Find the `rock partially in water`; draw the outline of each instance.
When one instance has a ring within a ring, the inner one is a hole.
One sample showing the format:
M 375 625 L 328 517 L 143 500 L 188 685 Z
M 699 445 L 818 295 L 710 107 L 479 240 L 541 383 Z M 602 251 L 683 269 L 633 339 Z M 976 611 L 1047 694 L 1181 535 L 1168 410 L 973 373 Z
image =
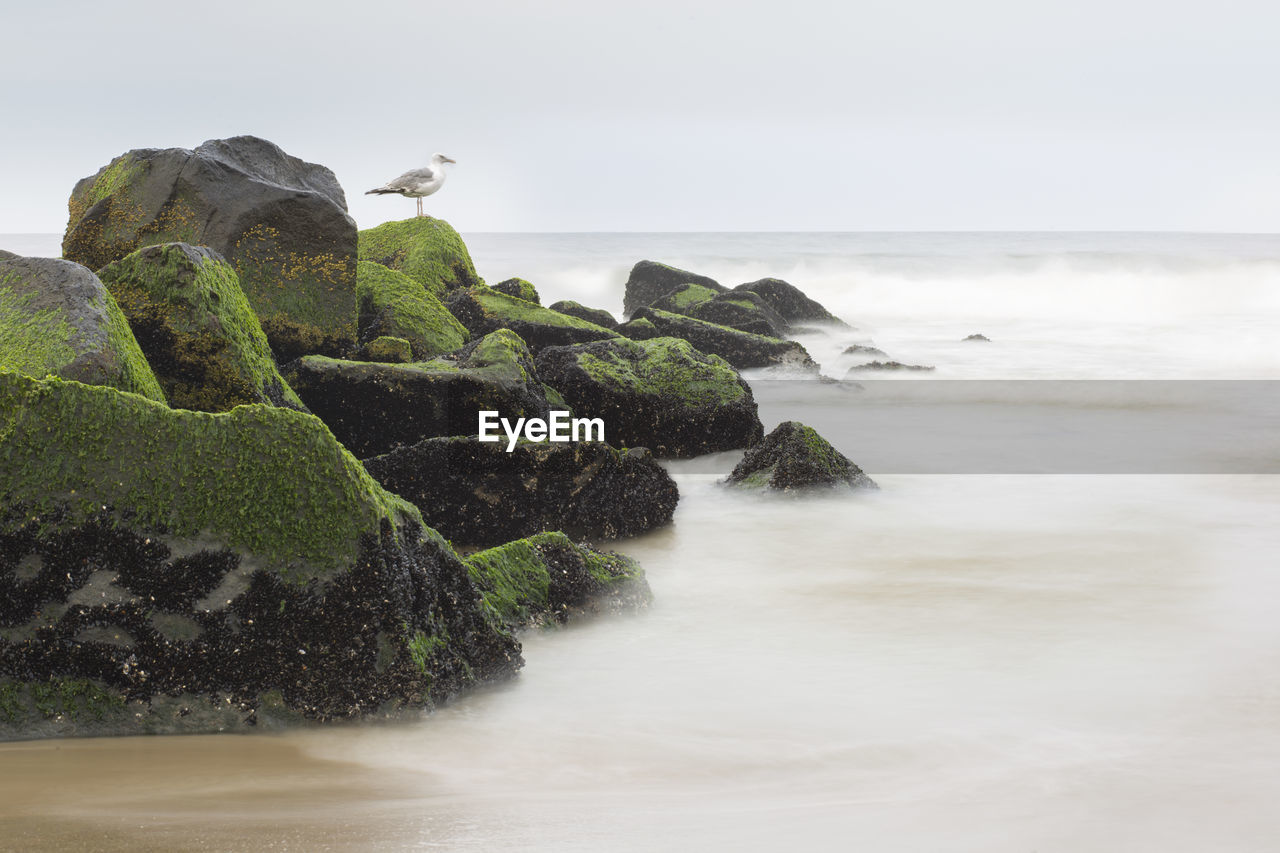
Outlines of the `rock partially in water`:
M 783 280 L 772 278 L 767 278 L 737 286 L 733 291 L 740 292 L 750 292 L 757 295 L 789 324 L 813 323 L 830 324 L 848 328 L 848 324 L 838 318 L 819 303 L 805 295 L 800 289 Z
M 535 305 L 541 305 L 540 297 L 534 285 L 526 280 L 519 278 L 510 278 L 492 286 L 493 289 L 499 292 L 531 303 Z
M 825 440 L 812 428 L 795 421 L 788 421 L 779 425 L 758 444 L 749 449 L 727 480 L 730 485 L 743 488 L 764 488 L 780 491 L 791 491 L 821 487 L 844 486 L 876 489 L 877 485 L 853 463 Z
M 967 336 L 962 340 L 965 341 L 986 342 L 990 342 L 990 338 L 980 333 L 976 333 Z
M 127 318 L 172 407 L 210 412 L 228 411 L 239 404 L 260 403 L 303 410 L 301 401 L 280 375 L 266 337 L 229 263 L 213 249 L 173 243 L 145 247 L 101 269 L 100 275 Z
M 720 356 L 735 368 L 742 369 L 779 366 L 816 372 L 818 368 L 802 345 L 796 342 L 746 332 L 698 319 L 651 308 L 641 308 L 634 314 L 634 320 L 647 320 L 652 323 L 660 335 L 684 339 L 702 352 Z
M 887 354 L 879 348 L 873 346 L 858 344 L 854 344 L 845 348 L 841 353 L 848 355 L 861 355 L 866 356 L 888 358 Z
M 69 204 L 70 217 L 63 243 L 64 256 L 96 270 L 149 245 L 178 242 L 211 247 L 229 261 L 278 358 L 284 361 L 306 353 L 336 354 L 349 348 L 355 337 L 355 295 L 356 225 L 347 212 L 345 196 L 331 170 L 290 156 L 268 141 L 249 135 L 205 142 L 196 149 L 140 149 L 127 152 L 75 186 Z
M 422 512 L 425 522 L 457 545 L 490 545 L 547 531 L 560 530 L 576 538 L 599 540 L 633 536 L 670 523 L 679 495 L 675 482 L 642 447 L 620 452 L 604 442 L 536 443 L 520 440 L 508 454 L 505 434 L 500 442 L 481 442 L 475 436 L 431 439 L 365 461 L 366 470 L 387 489 L 413 503 Z
M 725 292 L 727 288 L 708 277 L 649 260 L 642 260 L 634 265 L 626 282 L 623 308 L 624 316 L 630 318 L 638 309 L 648 306 L 685 284 L 699 285 L 717 293 Z
M 427 216 L 389 222 L 359 232 L 359 259 L 374 262 L 403 273 L 417 282 L 428 293 L 442 301 L 454 289 L 472 287 L 481 284 L 468 250 L 457 231 L 446 221 Z
M 37 378 L 51 375 L 136 393 L 163 403 L 165 394 L 114 297 L 94 273 L 79 264 L 60 259 L 15 257 L 0 260 L 0 367 Z
M 384 336 L 404 339 L 409 343 L 414 359 L 421 360 L 455 351 L 470 340 L 470 334 L 432 293 L 417 281 L 400 272 L 370 261 L 360 261 L 357 266 L 358 320 L 359 339 L 362 345 Z
M 606 439 L 617 447 L 647 447 L 659 457 L 686 458 L 716 451 L 749 447 L 763 434 L 751 388 L 725 360 L 698 351 L 686 341 L 665 337 L 636 342 L 622 338 L 543 350 L 537 357 L 538 376 L 561 392 L 578 416 L 602 418 L 606 425 Z
M 680 285 L 660 298 L 653 301 L 648 305 L 639 307 L 647 307 L 687 316 L 697 307 L 714 299 L 724 292 L 723 288 L 718 290 L 703 284 L 691 283 L 686 283 Z
M 481 286 L 453 292 L 446 302 L 447 309 L 474 335 L 479 336 L 501 329 L 510 329 L 518 334 L 535 353 L 548 346 L 560 346 L 617 337 L 617 332 L 576 317 L 561 313 L 497 291 L 491 288 Z
M 619 324 L 615 317 L 608 311 L 589 307 L 572 300 L 561 300 L 549 306 L 551 310 L 584 320 L 607 329 L 616 330 Z
M 869 372 L 891 372 L 895 371 L 906 372 L 924 372 L 936 370 L 934 366 L 904 364 L 896 361 L 875 361 L 852 367 L 846 372 L 846 378 L 858 373 Z

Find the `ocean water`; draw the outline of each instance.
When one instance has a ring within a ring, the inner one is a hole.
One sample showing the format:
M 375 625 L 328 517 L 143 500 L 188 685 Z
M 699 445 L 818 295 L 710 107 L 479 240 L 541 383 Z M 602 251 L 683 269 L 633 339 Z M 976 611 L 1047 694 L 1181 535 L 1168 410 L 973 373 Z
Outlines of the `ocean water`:
M 822 419 L 822 432 L 881 484 L 880 491 L 793 498 L 732 494 L 717 483 L 737 453 L 670 464 L 683 494 L 672 527 L 612 545 L 643 562 L 656 598 L 646 612 L 525 635 L 525 671 L 418 721 L 254 736 L 90 740 L 0 744 L 0 848 L 171 850 L 620 850 L 1271 851 L 1280 837 L 1280 626 L 1273 609 L 1280 592 L 1280 477 L 1258 473 L 1117 473 L 1103 465 L 1088 474 L 914 473 L 878 469 L 866 460 L 856 410 L 824 405 L 832 386 L 756 377 L 766 429 L 785 418 Z M 619 311 L 627 269 L 644 257 L 709 274 L 730 285 L 770 275 L 793 282 L 858 328 L 804 337 L 826 374 L 839 378 L 853 362 L 839 352 L 852 341 L 872 342 L 899 360 L 935 365 L 930 380 L 1256 380 L 1280 380 L 1280 238 L 1275 235 L 1079 234 L 725 234 L 511 235 L 466 235 L 479 271 L 490 282 L 517 275 L 535 282 L 546 304 L 564 297 Z M 1067 415 L 1099 404 L 1069 396 L 1054 401 Z M 1109 400 L 1118 417 L 1149 403 Z M 1186 414 L 1176 412 L 1151 431 L 1178 429 Z M 960 343 L 980 331 L 991 344 Z M 1274 450 L 1261 441 L 1244 458 Z

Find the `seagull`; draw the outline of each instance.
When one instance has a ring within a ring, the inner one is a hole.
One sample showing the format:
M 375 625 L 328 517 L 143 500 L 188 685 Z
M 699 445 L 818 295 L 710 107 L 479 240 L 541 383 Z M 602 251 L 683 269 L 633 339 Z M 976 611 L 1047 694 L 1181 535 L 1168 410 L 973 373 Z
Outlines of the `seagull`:
M 364 194 L 397 194 L 417 200 L 417 217 L 423 216 L 422 198 L 438 191 L 445 181 L 446 175 L 444 164 L 452 164 L 457 162 L 444 154 L 437 153 L 432 155 L 430 165 L 425 167 L 409 171 L 379 187 L 368 191 Z

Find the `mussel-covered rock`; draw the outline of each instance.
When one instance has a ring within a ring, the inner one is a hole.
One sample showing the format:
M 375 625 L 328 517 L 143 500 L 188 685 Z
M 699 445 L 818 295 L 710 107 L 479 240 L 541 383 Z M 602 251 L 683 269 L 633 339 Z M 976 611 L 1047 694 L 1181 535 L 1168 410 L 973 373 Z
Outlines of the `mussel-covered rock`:
M 817 367 L 803 346 L 796 342 L 746 332 L 691 317 L 649 308 L 642 308 L 636 311 L 633 320 L 647 320 L 653 324 L 659 335 L 684 339 L 702 352 L 720 356 L 735 368 L 742 369 L 780 366 L 815 372 Z
M 548 346 L 558 346 L 617 337 L 617 332 L 595 324 L 497 291 L 491 288 L 481 286 L 453 292 L 446 301 L 447 309 L 474 335 L 479 336 L 504 328 L 516 332 L 535 353 Z
M 726 291 L 725 287 L 709 277 L 690 272 L 653 261 L 643 260 L 633 266 L 625 286 L 624 305 L 624 315 L 629 318 L 640 308 L 648 306 L 684 284 L 694 284 L 718 293 Z
M 811 428 L 795 421 L 788 421 L 781 424 L 747 452 L 728 478 L 729 485 L 747 488 L 764 488 L 781 491 L 845 485 L 860 488 L 878 488 L 875 483 L 854 464 Z

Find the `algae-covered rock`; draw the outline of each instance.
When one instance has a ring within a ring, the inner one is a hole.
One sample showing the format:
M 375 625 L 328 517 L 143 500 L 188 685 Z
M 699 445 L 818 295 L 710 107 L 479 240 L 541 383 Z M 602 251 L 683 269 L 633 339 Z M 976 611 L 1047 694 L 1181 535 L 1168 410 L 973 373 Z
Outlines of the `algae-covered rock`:
M 485 607 L 460 560 L 409 504 L 380 488 L 316 418 L 291 410 L 251 404 L 220 415 L 179 410 L 107 388 L 0 372 L 0 555 L 0 728 L 0 737 L 228 730 L 426 708 L 479 681 L 509 673 L 519 664 L 518 647 Z
M 352 360 L 394 364 L 410 363 L 414 361 L 411 345 L 406 339 L 386 336 L 382 336 L 374 339 L 365 344 L 352 356 Z
M 14 371 L 38 378 L 55 375 L 89 384 L 104 385 L 140 394 L 163 403 L 165 396 L 118 304 L 97 276 L 79 264 L 59 259 L 14 257 L 0 260 L 0 370 Z
M 523 300 L 541 306 L 540 297 L 534 285 L 526 280 L 519 278 L 511 278 L 492 286 L 494 290 Z
M 512 542 L 470 555 L 466 560 L 472 578 L 492 612 L 512 628 L 555 622 L 561 623 L 583 615 L 634 610 L 649 605 L 652 595 L 642 569 L 635 561 L 623 555 L 597 550 L 585 544 L 575 544 L 563 533 L 549 532 Z
M 720 356 L 733 366 L 740 369 L 780 366 L 816 372 L 817 366 L 802 345 L 796 342 L 746 332 L 698 319 L 655 309 L 640 308 L 634 318 L 651 321 L 661 335 L 681 338 L 688 341 L 700 351 Z
M 390 222 L 359 232 L 359 259 L 374 262 L 403 273 L 421 285 L 427 293 L 441 300 L 453 289 L 472 287 L 481 283 L 465 244 L 456 230 L 444 220 L 425 216 Z
M 644 342 L 619 339 L 542 350 L 536 361 L 541 380 L 558 389 L 579 416 L 603 418 L 608 441 L 617 446 L 644 446 L 660 457 L 686 458 L 710 452 L 751 446 L 763 433 L 752 391 L 733 368 L 721 358 L 700 353 L 687 342 L 672 338 L 658 338 Z
M 414 444 L 426 438 L 453 435 L 476 435 L 480 410 L 497 411 L 504 418 L 546 417 L 552 404 L 539 380 L 529 351 L 517 334 L 504 329 L 474 341 L 450 356 L 409 364 L 378 364 L 309 356 L 286 366 L 286 377 L 309 409 L 324 421 L 342 443 L 360 458 L 386 453 L 398 446 Z
M 172 407 L 212 412 L 227 411 L 240 404 L 259 403 L 302 409 L 301 402 L 280 375 L 263 331 L 228 262 L 212 249 L 175 243 L 149 246 L 103 268 L 99 274 L 125 314 L 143 352 L 154 371 Z
M 734 287 L 734 292 L 748 292 L 756 294 L 789 324 L 815 323 L 822 324 L 831 324 L 847 328 L 847 324 L 831 313 L 819 303 L 805 295 L 801 290 L 787 282 L 776 278 L 767 278 Z
M 21 257 L 15 253 L 11 252 L 7 250 L 0 249 L 0 260 L 4 260 L 15 259 Z
M 678 488 L 665 470 L 642 447 L 620 452 L 602 441 L 576 441 L 565 443 L 536 443 L 520 440 L 509 453 L 506 438 L 494 444 L 471 436 L 431 439 L 364 461 L 368 472 L 386 488 L 417 505 L 427 523 L 456 544 L 489 545 L 545 531 L 561 530 L 576 538 L 605 539 L 632 536 L 669 523 L 678 500 Z
M 660 298 L 643 307 L 649 307 L 674 313 L 688 315 L 695 307 L 715 299 L 724 289 L 716 290 L 704 285 L 693 283 L 686 283 L 677 287 Z
M 470 333 L 449 312 L 442 303 L 417 281 L 400 272 L 370 261 L 360 261 L 357 266 L 358 315 L 359 338 L 363 345 L 381 336 L 403 338 L 409 342 L 415 359 L 421 360 L 457 350 L 470 340 Z
M 638 341 L 648 340 L 663 336 L 649 319 L 641 318 L 631 320 L 618 326 L 617 331 L 621 336 Z
M 731 291 L 698 304 L 685 313 L 694 318 L 754 334 L 778 338 L 790 332 L 790 327 L 786 320 L 774 311 L 764 299 L 749 291 Z
M 879 488 L 872 480 L 810 427 L 794 421 L 788 421 L 781 424 L 747 452 L 726 481 L 733 486 L 788 491 L 818 487 L 846 485 L 858 488 Z
M 503 328 L 510 329 L 519 335 L 535 353 L 547 346 L 558 346 L 617 337 L 617 332 L 575 317 L 557 312 L 486 287 L 482 286 L 452 292 L 446 302 L 447 309 L 474 335 L 483 335 Z
M 140 149 L 127 152 L 75 186 L 69 201 L 70 218 L 63 243 L 64 256 L 96 270 L 145 246 L 179 241 L 213 248 L 229 261 L 277 356 L 283 361 L 310 352 L 336 353 L 348 349 L 355 339 L 355 287 L 356 225 L 347 212 L 345 196 L 331 170 L 290 156 L 268 141 L 248 135 L 205 142 L 196 149 Z
M 615 317 L 609 311 L 589 307 L 572 300 L 561 300 L 549 306 L 551 310 L 584 320 L 607 329 L 616 330 L 619 324 Z
M 653 261 L 641 260 L 632 268 L 625 286 L 623 314 L 629 318 L 639 309 L 650 305 L 662 297 L 685 284 L 695 284 L 719 293 L 724 292 L 728 289 L 711 278 Z

